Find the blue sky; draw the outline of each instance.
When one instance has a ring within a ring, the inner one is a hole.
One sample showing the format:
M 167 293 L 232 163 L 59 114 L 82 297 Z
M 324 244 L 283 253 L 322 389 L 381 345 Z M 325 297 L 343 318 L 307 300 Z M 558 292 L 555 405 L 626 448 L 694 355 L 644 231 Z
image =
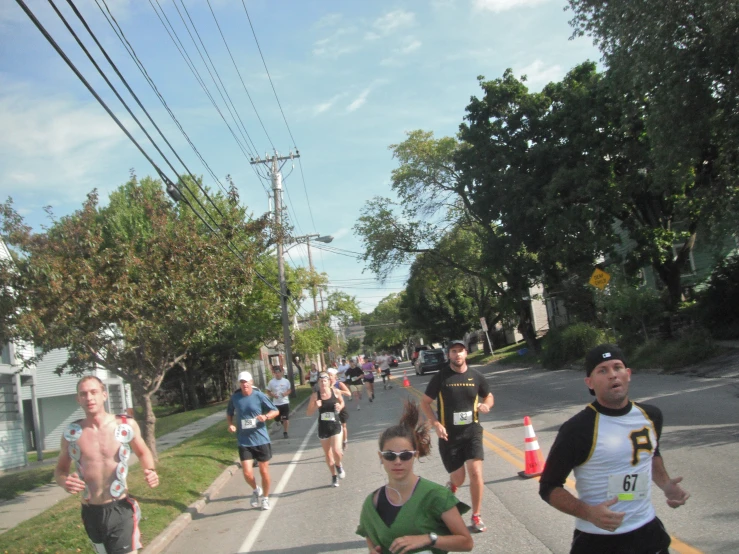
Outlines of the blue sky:
M 387 146 L 403 141 L 406 131 L 423 128 L 440 136 L 456 134 L 471 96 L 479 96 L 478 75 L 496 79 L 510 66 L 518 76 L 527 75 L 530 88 L 537 90 L 586 59 L 599 60 L 599 54 L 588 38 L 572 40 L 563 0 L 245 0 L 281 105 L 301 155 L 305 187 L 298 167 L 285 166 L 288 212 L 297 234 L 333 234 L 335 247 L 358 252 L 362 246 L 351 230 L 365 203 L 376 195 L 390 196 L 390 173 L 395 166 Z M 87 193 L 97 187 L 102 198 L 127 180 L 131 167 L 139 177 L 156 173 L 60 58 L 14 1 L 0 2 L 0 172 L 0 198 L 12 197 L 17 208 L 36 229 L 47 220 L 43 207 L 50 205 L 58 217 L 79 208 Z M 239 187 L 242 202 L 258 215 L 269 209 L 264 186 L 173 43 L 148 0 L 107 0 L 108 6 L 173 112 L 221 183 L 229 173 Z M 209 0 L 239 70 L 232 63 L 206 0 L 183 0 L 257 151 L 263 156 L 275 146 L 282 155 L 294 147 L 263 66 L 241 0 Z M 184 162 L 214 190 L 217 186 L 157 99 L 92 0 L 76 0 L 78 8 Z M 314 250 L 314 265 L 328 274 L 331 285 L 357 297 L 364 312 L 372 309 L 383 296 L 402 289 L 405 273 L 402 269 L 381 285 L 351 257 Z M 27 4 L 158 164 L 162 161 L 86 59 L 45 0 L 27 0 Z M 223 113 L 230 118 L 171 0 L 158 0 Z M 101 63 L 103 59 L 64 0 L 54 0 Z M 287 260 L 292 265 L 308 265 L 304 247 L 293 247 Z M 242 79 L 257 109 L 252 109 Z

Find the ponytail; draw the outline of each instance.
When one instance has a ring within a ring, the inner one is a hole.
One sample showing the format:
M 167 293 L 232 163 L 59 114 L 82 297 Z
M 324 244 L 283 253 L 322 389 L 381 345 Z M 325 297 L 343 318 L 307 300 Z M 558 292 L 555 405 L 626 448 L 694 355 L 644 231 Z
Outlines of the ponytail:
M 405 438 L 411 443 L 419 458 L 426 456 L 430 453 L 431 447 L 431 438 L 429 433 L 429 429 L 426 423 L 419 423 L 420 417 L 419 405 L 414 402 L 406 400 L 404 404 L 404 408 L 399 423 L 385 430 L 382 434 L 379 440 L 379 444 L 380 450 L 384 450 L 384 446 L 387 441 L 396 438 Z

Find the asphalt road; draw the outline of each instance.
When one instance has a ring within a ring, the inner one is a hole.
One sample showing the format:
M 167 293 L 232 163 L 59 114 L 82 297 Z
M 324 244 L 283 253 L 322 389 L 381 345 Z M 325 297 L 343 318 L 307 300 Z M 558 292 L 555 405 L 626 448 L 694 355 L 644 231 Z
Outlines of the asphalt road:
M 385 481 L 377 455 L 377 440 L 382 429 L 398 420 L 403 398 L 418 398 L 431 376 L 416 376 L 406 362 L 393 372 L 395 377 L 393 390 L 384 391 L 380 382 L 374 404 L 363 398 L 359 412 L 350 401 L 349 442 L 345 459 L 347 477 L 338 488 L 330 487 L 330 477 L 316 433 L 316 416 L 307 418 L 303 409 L 291 417 L 290 439 L 275 439 L 273 445 L 271 510 L 263 512 L 249 507 L 250 490 L 238 472 L 213 500 L 170 545 L 166 553 L 233 553 L 237 552 L 366 553 L 365 541 L 354 533 L 363 499 Z M 733 467 L 739 456 L 739 434 L 738 385 L 737 378 L 715 379 L 647 374 L 632 376 L 631 398 L 651 402 L 663 410 L 665 422 L 660 448 L 671 476 L 684 476 L 684 486 L 692 495 L 687 505 L 676 510 L 668 508 L 658 488 L 652 495 L 658 514 L 673 537 L 674 554 L 739 552 L 739 534 L 736 530 L 739 513 L 735 500 L 739 494 L 739 474 Z M 489 531 L 474 535 L 476 553 L 567 553 L 574 520 L 546 505 L 538 496 L 538 480 L 521 480 L 516 473 L 523 468 L 523 417 L 529 414 L 545 456 L 561 424 L 591 400 L 583 384 L 581 372 L 567 370 L 552 372 L 504 366 L 478 368 L 490 379 L 495 398 L 495 408 L 481 420 L 485 431 L 486 458 L 484 468 L 486 486 L 482 514 Z M 430 457 L 415 467 L 418 474 L 442 484 L 448 479 L 435 449 Z M 401 386 L 403 369 L 407 369 L 412 388 L 405 389 Z M 461 500 L 470 503 L 468 486 L 461 487 L 458 495 Z

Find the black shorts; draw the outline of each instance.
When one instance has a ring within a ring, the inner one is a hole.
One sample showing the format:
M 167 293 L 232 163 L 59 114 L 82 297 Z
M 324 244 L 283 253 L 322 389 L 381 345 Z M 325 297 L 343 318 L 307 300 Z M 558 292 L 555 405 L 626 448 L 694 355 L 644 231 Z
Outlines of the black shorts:
M 671 539 L 659 518 L 655 517 L 652 521 L 639 528 L 627 533 L 602 535 L 583 532 L 578 530 L 574 531 L 570 554 L 587 554 L 595 552 L 602 554 L 668 554 Z
M 374 381 L 374 376 L 370 378 L 364 377 L 363 380 L 364 383 L 373 383 Z
M 339 413 L 339 421 L 342 425 L 343 424 L 347 422 L 349 418 L 349 414 L 345 406 Z
M 257 462 L 266 462 L 270 460 L 272 456 L 271 443 L 254 446 L 239 446 L 239 454 L 241 462 L 248 460 L 254 460 Z
M 83 524 L 96 552 L 102 552 L 102 548 L 109 554 L 126 554 L 142 548 L 140 537 L 139 522 L 141 518 L 141 513 L 137 501 L 129 496 L 103 505 L 93 505 L 83 504 L 81 510 Z
M 456 438 L 451 438 L 447 441 L 439 439 L 439 451 L 444 467 L 448 473 L 452 473 L 462 467 L 466 461 L 476 459 L 484 460 L 484 448 L 482 438 L 482 426 L 478 424 L 472 424 L 471 428 L 465 430 L 461 436 Z
M 289 403 L 285 403 L 287 404 L 277 405 L 276 408 L 278 409 L 279 413 L 278 419 L 281 421 L 285 421 L 289 420 L 290 407 Z
M 328 439 L 334 436 L 341 434 L 343 430 L 340 422 L 319 422 L 318 433 L 319 439 L 323 440 Z

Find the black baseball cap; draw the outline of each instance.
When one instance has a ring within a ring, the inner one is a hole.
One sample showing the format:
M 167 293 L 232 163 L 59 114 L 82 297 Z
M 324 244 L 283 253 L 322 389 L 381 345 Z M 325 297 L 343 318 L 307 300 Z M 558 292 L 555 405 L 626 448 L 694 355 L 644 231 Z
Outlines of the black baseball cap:
M 601 344 L 590 350 L 585 357 L 585 366 L 586 376 L 589 377 L 596 366 L 605 361 L 616 360 L 620 360 L 626 365 L 625 357 L 622 351 L 618 346 L 611 344 Z
M 467 346 L 465 342 L 461 340 L 454 340 L 449 343 L 448 348 L 449 349 L 456 345 L 459 345 L 468 350 Z

